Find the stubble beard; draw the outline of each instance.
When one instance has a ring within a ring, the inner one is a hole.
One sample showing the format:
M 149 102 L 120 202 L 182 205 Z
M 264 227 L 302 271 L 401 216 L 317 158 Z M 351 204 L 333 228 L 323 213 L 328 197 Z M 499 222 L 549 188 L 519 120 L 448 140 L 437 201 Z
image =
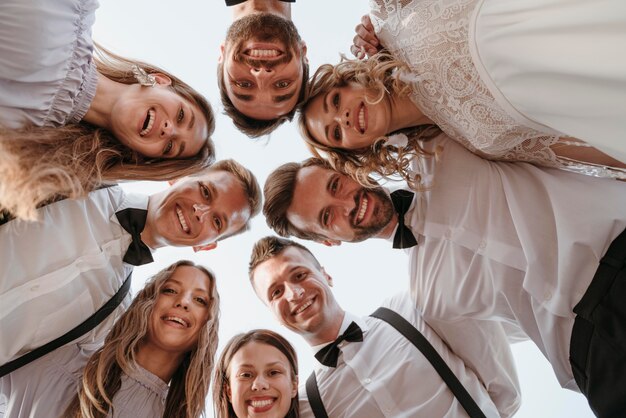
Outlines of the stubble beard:
M 367 189 L 368 194 L 376 196 L 380 204 L 378 205 L 377 210 L 373 215 L 375 218 L 369 225 L 362 227 L 358 226 L 354 227 L 354 237 L 350 242 L 356 243 L 374 237 L 386 227 L 392 219 L 394 212 L 393 204 L 389 196 L 385 193 L 384 189 L 379 187 L 372 189 Z
M 301 39 L 295 26 L 292 21 L 270 13 L 255 13 L 241 18 L 232 23 L 227 32 L 225 43 L 229 51 L 233 56 L 234 60 L 255 67 L 262 67 L 270 68 L 291 61 L 294 51 L 298 50 Z M 261 42 L 272 42 L 277 41 L 283 44 L 286 49 L 280 59 L 272 60 L 254 59 L 243 54 L 242 48 L 244 43 L 251 39 Z

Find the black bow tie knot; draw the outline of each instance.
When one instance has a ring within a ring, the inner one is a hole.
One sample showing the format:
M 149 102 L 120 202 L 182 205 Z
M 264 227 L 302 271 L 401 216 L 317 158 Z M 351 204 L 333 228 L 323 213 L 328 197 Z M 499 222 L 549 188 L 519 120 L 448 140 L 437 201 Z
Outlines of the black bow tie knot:
M 145 226 L 147 215 L 147 210 L 134 208 L 128 208 L 120 211 L 116 212 L 116 216 L 121 226 L 132 236 L 132 240 L 123 259 L 123 261 L 132 265 L 137 266 L 153 262 L 153 258 L 150 250 L 146 244 L 141 241 L 141 233 Z
M 355 322 L 351 322 L 345 332 L 337 337 L 334 342 L 327 345 L 321 349 L 315 354 L 315 358 L 321 363 L 328 367 L 336 367 L 339 354 L 339 344 L 343 341 L 356 342 L 363 341 L 363 334 L 361 329 Z
M 405 224 L 404 216 L 408 210 L 413 200 L 414 193 L 409 191 L 400 189 L 391 193 L 391 198 L 395 209 L 398 215 L 398 227 L 394 236 L 393 243 L 393 248 L 401 249 L 406 248 L 410 248 L 418 244 L 411 230 Z

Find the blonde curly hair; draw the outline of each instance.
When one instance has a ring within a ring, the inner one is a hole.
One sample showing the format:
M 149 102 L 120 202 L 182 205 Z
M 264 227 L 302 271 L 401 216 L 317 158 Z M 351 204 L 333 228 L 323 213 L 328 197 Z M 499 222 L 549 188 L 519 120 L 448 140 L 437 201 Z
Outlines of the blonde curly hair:
M 435 125 L 422 125 L 389 133 L 375 140 L 370 147 L 356 150 L 348 150 L 329 146 L 319 143 L 308 129 L 306 111 L 308 106 L 315 97 L 325 94 L 333 88 L 355 84 L 373 93 L 374 99 L 367 100 L 371 104 L 377 104 L 388 95 L 396 97 L 407 97 L 411 92 L 413 87 L 398 76 L 401 72 L 409 70 L 405 64 L 397 60 L 387 52 L 383 51 L 366 60 L 353 60 L 343 57 L 337 65 L 325 64 L 320 66 L 310 80 L 306 96 L 308 97 L 299 114 L 298 123 L 302 136 L 313 155 L 327 160 L 333 169 L 348 175 L 365 187 L 378 187 L 370 175 L 388 179 L 400 177 L 407 182 L 410 187 L 418 188 L 421 181 L 421 175 L 410 172 L 409 168 L 412 158 L 417 155 L 432 156 L 430 152 L 424 150 L 420 145 L 420 141 L 431 139 L 440 133 L 440 129 Z M 407 146 L 391 145 L 387 143 L 390 136 L 395 134 L 403 134 L 407 136 Z

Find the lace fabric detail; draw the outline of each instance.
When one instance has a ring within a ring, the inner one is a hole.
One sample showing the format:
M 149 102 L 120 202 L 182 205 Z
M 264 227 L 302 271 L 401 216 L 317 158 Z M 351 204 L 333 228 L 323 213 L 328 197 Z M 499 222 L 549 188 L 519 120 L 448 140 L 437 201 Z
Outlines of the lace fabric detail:
M 582 145 L 551 134 L 547 134 L 519 124 L 497 103 L 481 79 L 472 61 L 468 42 L 470 17 L 479 0 L 370 0 L 372 22 L 382 44 L 398 59 L 406 63 L 411 71 L 401 71 L 398 76 L 414 86 L 411 98 L 422 111 L 448 135 L 473 152 L 488 159 L 529 162 L 544 166 L 560 168 L 596 176 L 626 179 L 626 170 L 617 169 L 578 162 L 557 156 L 551 147 L 558 143 Z

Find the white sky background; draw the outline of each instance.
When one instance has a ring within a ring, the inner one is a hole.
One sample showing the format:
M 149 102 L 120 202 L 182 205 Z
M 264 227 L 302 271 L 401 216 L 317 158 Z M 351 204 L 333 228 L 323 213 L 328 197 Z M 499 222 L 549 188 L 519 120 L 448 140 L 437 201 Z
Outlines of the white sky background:
M 213 138 L 216 145 L 218 159 L 235 158 L 255 173 L 262 186 L 268 174 L 281 163 L 299 161 L 309 156 L 294 124 L 286 124 L 273 133 L 270 139 L 251 140 L 237 131 L 229 118 L 223 115 L 216 80 L 216 70 L 219 47 L 232 20 L 232 10 L 226 7 L 223 0 L 107 0 L 103 0 L 97 14 L 94 39 L 120 55 L 136 58 L 158 65 L 185 80 L 208 98 L 216 114 L 216 130 Z M 186 258 L 209 267 L 216 273 L 221 302 L 220 339 L 219 352 L 229 337 L 253 328 L 268 328 L 283 333 L 296 348 L 299 355 L 300 378 L 303 382 L 312 370 L 314 362 L 311 351 L 302 338 L 278 325 L 264 306 L 256 297 L 247 279 L 247 266 L 252 245 L 260 238 L 271 233 L 261 214 L 252 223 L 251 231 L 220 243 L 214 251 L 195 254 L 190 248 L 166 248 L 156 251 L 154 263 L 134 269 L 133 291 L 140 289 L 146 278 L 178 259 Z M 359 315 L 372 313 L 384 298 L 398 292 L 408 290 L 407 261 L 403 251 L 391 249 L 389 242 L 382 240 L 370 240 L 359 244 L 345 244 L 339 247 L 329 248 L 313 243 L 305 242 L 334 279 L 334 291 L 343 308 Z M 348 55 L 355 27 L 362 15 L 368 12 L 368 2 L 364 0 L 299 0 L 292 7 L 292 18 L 307 44 L 311 73 L 321 64 L 339 62 L 339 52 Z M 594 417 L 582 395 L 560 388 L 549 364 L 531 341 L 513 345 L 523 396 L 522 406 L 516 418 L 583 418 Z M 135 182 L 125 185 L 126 190 L 150 194 L 168 186 L 164 183 Z M 407 391 L 419 385 L 418 378 L 413 382 L 407 382 Z M 212 416 L 211 401 L 208 396 L 207 416 Z

